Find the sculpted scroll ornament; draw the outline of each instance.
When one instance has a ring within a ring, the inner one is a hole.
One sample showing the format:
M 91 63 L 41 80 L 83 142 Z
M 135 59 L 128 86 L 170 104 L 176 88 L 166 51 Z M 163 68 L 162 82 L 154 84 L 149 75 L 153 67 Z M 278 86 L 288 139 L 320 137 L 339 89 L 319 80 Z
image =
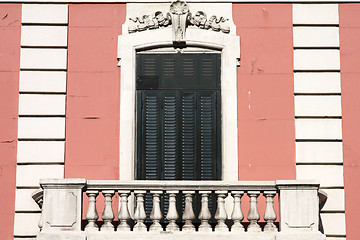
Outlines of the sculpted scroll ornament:
M 198 11 L 193 15 L 189 10 L 187 3 L 183 1 L 177 0 L 170 5 L 169 12 L 165 13 L 158 11 L 153 14 L 149 15 L 143 15 L 142 17 L 128 18 L 134 23 L 128 27 L 128 32 L 131 33 L 143 31 L 152 29 L 156 29 L 172 25 L 173 29 L 173 42 L 180 42 L 184 41 L 185 37 L 186 27 L 190 26 L 194 26 L 203 29 L 226 33 L 230 33 L 230 28 L 227 24 L 228 19 L 222 17 L 218 17 L 214 15 L 208 18 L 206 13 L 202 11 Z

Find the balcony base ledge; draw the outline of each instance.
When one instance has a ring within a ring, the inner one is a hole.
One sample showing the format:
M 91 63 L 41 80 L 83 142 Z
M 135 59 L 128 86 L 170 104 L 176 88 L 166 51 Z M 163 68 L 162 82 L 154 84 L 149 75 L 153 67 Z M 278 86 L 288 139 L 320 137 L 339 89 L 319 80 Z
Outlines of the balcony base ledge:
M 325 240 L 326 236 L 319 232 L 309 233 L 283 233 L 279 232 L 273 233 L 268 233 L 264 232 L 258 233 L 250 233 L 244 232 L 245 233 L 218 232 L 220 233 L 212 232 L 196 232 L 192 233 L 186 232 L 179 232 L 175 233 L 171 232 L 156 232 L 136 233 L 132 232 L 126 233 L 114 232 L 110 233 L 102 232 L 95 232 L 91 233 L 87 232 L 47 232 L 45 233 L 39 233 L 36 239 L 39 240 L 146 240 L 205 240 L 239 240 L 237 239 L 246 240 Z

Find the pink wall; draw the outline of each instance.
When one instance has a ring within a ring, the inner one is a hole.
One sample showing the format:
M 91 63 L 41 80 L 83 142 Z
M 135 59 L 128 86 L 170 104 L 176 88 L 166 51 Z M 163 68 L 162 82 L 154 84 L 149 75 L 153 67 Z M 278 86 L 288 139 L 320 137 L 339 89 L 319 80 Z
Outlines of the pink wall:
M 238 118 L 239 140 L 239 180 L 263 180 L 296 179 L 295 154 L 294 103 L 293 78 L 293 54 L 292 31 L 292 4 L 233 4 L 233 18 L 237 29 L 237 33 L 240 37 L 241 57 L 240 66 L 238 70 Z
M 347 240 L 357 240 L 360 235 L 360 213 L 358 200 L 360 197 L 359 187 L 360 179 L 360 129 L 359 125 L 360 119 L 360 99 L 359 95 L 360 89 L 360 16 L 360 4 L 339 4 L 340 44 L 341 76 L 342 102 L 343 143 L 344 173 L 345 196 L 346 230 Z
M 117 66 L 117 37 L 121 32 L 121 27 L 125 19 L 125 4 L 69 4 L 68 61 L 67 97 L 66 108 L 66 136 L 65 177 L 81 177 L 89 179 L 119 179 L 119 116 L 120 70 Z
M 237 33 L 241 38 L 241 66 L 238 70 L 239 136 L 239 180 L 248 180 L 295 179 L 294 113 L 293 105 L 292 23 L 291 4 L 255 5 L 233 4 L 234 21 L 237 26 Z M 121 34 L 121 26 L 125 19 L 125 4 L 71 4 L 69 8 L 68 83 L 66 134 L 66 152 L 65 177 L 83 177 L 91 179 L 118 179 L 119 99 L 119 69 L 116 64 L 117 35 Z
M 17 134 L 19 87 L 20 51 L 21 12 L 21 4 L 0 4 L 0 84 L 0 164 L 0 186 L 1 190 L 0 205 L 0 239 L 13 239 L 13 232 L 15 203 L 17 148 Z

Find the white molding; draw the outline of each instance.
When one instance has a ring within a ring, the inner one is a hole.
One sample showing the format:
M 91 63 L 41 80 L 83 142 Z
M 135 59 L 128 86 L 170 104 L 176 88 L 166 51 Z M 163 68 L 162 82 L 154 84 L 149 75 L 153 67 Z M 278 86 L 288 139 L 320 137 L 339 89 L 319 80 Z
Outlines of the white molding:
M 18 141 L 18 145 L 17 160 L 18 163 L 64 163 L 65 145 L 65 141 Z
M 20 139 L 24 138 L 33 139 L 61 139 L 65 138 L 65 117 L 20 117 L 18 121 L 18 138 Z
M 343 166 L 333 165 L 297 165 L 296 168 L 297 180 L 315 179 L 319 181 L 320 181 L 320 186 L 323 187 L 343 187 L 344 185 L 343 174 Z
M 18 165 L 17 167 L 16 182 L 16 186 L 19 187 L 39 187 L 40 179 L 47 178 L 63 178 L 64 176 L 64 165 Z
M 221 60 L 222 72 L 221 70 L 222 116 L 222 163 L 223 167 L 222 180 L 238 180 L 238 145 L 237 122 L 237 60 L 240 56 L 240 38 L 236 36 L 234 24 L 231 28 L 232 32 L 228 34 L 195 28 L 188 28 L 186 32 L 186 44 L 189 46 L 207 48 L 215 48 L 222 52 Z M 137 33 L 127 34 L 127 24 L 123 24 L 123 31 L 124 35 L 119 36 L 118 43 L 118 58 L 120 59 L 121 69 L 120 118 L 120 180 L 134 180 L 136 151 L 135 148 L 136 143 L 135 92 L 136 88 L 135 83 L 136 72 L 135 71 L 135 62 L 136 51 L 152 47 L 168 47 L 173 45 L 172 38 L 172 27 L 153 30 L 149 30 Z M 226 8 L 228 13 L 225 17 L 229 18 L 232 23 L 232 4 L 206 4 L 206 10 L 212 7 L 215 9 Z M 127 18 L 132 17 L 128 12 L 135 13 L 134 8 L 143 8 L 142 4 L 127 4 Z M 169 7 L 169 4 L 157 4 L 160 10 Z M 189 4 L 189 8 L 201 8 L 201 4 L 197 6 Z
M 342 140 L 342 119 L 295 119 L 295 139 L 307 139 L 314 140 L 312 139 L 321 140 Z
M 293 24 L 339 24 L 338 4 L 294 4 L 293 7 Z
M 329 116 L 341 116 L 341 96 L 295 96 L 295 116 L 306 116 L 304 117 L 313 116 L 318 116 L 322 117 Z
M 336 49 L 294 49 L 294 70 L 340 70 L 340 51 Z
M 51 47 L 67 47 L 67 26 L 38 26 L 34 25 L 28 26 L 26 25 L 21 27 L 21 46 L 36 46 L 40 47 L 44 46 Z
M 52 48 L 54 49 L 46 48 L 22 48 L 20 58 L 20 69 L 46 69 L 67 70 L 67 49 L 62 49 Z
M 296 150 L 296 163 L 308 163 L 306 164 L 314 163 L 318 164 L 341 163 L 343 162 L 343 149 L 342 142 L 295 142 Z
M 344 189 L 325 189 L 322 191 L 325 191 L 328 195 L 327 201 L 322 209 L 322 211 L 345 211 L 345 208 Z
M 65 111 L 66 97 L 65 95 L 60 95 L 40 94 L 19 94 L 19 115 L 65 115 Z
M 34 189 L 16 189 L 15 200 L 15 211 L 39 211 L 41 210 L 37 204 L 32 197 L 32 193 L 36 190 Z
M 294 92 L 297 93 L 341 93 L 341 87 L 340 72 L 333 72 L 329 73 L 325 72 L 298 72 L 294 74 Z
M 23 236 L 36 235 L 39 233 L 39 229 L 38 224 L 41 214 L 39 213 L 15 213 L 15 217 L 14 222 L 15 222 L 14 229 L 14 235 L 17 236 Z M 20 238 L 23 239 L 25 238 Z
M 293 43 L 294 47 L 339 47 L 339 27 L 299 27 L 293 26 Z
M 49 72 L 45 71 L 20 71 L 20 79 L 19 92 L 47 92 L 66 93 L 66 78 L 67 80 L 66 72 L 62 71 L 53 71 Z
M 345 235 L 346 233 L 346 228 L 345 213 L 320 213 L 321 217 L 324 228 L 324 232 L 325 234 L 338 235 Z
M 46 4 L 48 5 L 40 4 L 23 4 L 22 9 L 22 23 L 30 23 L 37 24 L 46 23 L 63 24 L 67 24 L 68 22 L 68 6 L 65 4 L 60 5 L 58 4 Z M 20 1 L 25 3 L 27 2 L 25 1 Z

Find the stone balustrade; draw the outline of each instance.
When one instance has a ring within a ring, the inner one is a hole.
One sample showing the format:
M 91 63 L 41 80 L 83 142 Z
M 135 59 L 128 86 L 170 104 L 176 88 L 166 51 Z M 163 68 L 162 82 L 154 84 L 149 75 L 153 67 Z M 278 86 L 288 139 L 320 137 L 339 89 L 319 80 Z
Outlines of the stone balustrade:
M 283 240 L 299 239 L 324 240 L 326 236 L 319 232 L 319 184 L 313 181 L 254 181 L 250 182 L 196 181 L 134 181 L 130 182 L 75 179 L 43 179 L 40 184 L 44 191 L 42 207 L 42 216 L 39 224 L 42 228 L 36 239 L 136 239 L 153 238 L 176 239 L 200 239 L 206 238 L 215 239 L 221 238 L 246 239 L 270 239 Z M 114 195 L 118 195 L 118 211 L 113 209 Z M 83 194 L 87 195 L 87 209 L 83 209 Z M 278 199 L 276 208 L 280 212 L 278 217 L 275 211 L 274 200 L 276 196 Z M 216 208 L 210 206 L 210 199 L 216 200 Z M 259 212 L 258 204 L 263 204 L 265 212 Z M 101 200 L 101 209 L 97 208 L 97 201 Z M 194 205 L 198 205 L 198 211 L 194 210 Z M 86 221 L 82 218 L 84 210 Z M 260 219 L 264 220 L 259 224 Z M 114 222 L 116 216 L 118 220 Z

